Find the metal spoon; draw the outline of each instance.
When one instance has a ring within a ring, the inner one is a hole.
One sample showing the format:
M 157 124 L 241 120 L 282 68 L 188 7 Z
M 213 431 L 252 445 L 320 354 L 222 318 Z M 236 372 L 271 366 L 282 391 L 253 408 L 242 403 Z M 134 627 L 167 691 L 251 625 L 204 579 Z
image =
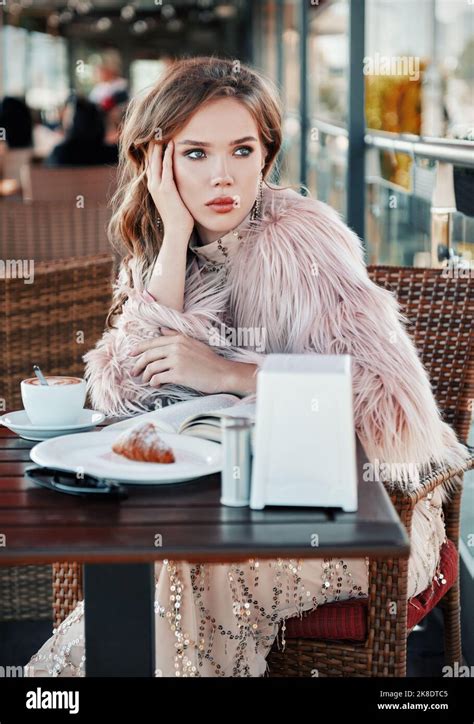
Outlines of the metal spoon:
M 48 383 L 43 374 L 39 366 L 35 364 L 34 366 L 33 364 L 33 369 L 41 384 L 44 385 L 48 385 Z

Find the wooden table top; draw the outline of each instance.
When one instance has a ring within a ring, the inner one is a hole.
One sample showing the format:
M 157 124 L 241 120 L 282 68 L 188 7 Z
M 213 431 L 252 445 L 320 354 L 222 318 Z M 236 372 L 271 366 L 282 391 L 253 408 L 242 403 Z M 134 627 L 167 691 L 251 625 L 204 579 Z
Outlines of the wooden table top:
M 128 486 L 129 497 L 124 500 L 94 500 L 60 493 L 39 487 L 24 475 L 24 469 L 33 465 L 28 452 L 36 443 L 21 438 L 4 426 L 0 426 L 0 564 L 17 565 L 69 561 L 93 563 L 146 562 L 163 559 L 217 562 L 228 562 L 258 558 L 309 558 L 339 556 L 348 558 L 369 555 L 373 557 L 409 556 L 409 539 L 381 482 L 363 482 L 362 467 L 367 460 L 360 443 L 357 447 L 359 478 L 359 509 L 354 514 L 331 509 L 300 507 L 270 507 L 260 510 L 222 506 L 220 502 L 220 473 L 210 475 L 184 483 L 161 486 Z M 116 420 L 108 420 L 101 427 Z

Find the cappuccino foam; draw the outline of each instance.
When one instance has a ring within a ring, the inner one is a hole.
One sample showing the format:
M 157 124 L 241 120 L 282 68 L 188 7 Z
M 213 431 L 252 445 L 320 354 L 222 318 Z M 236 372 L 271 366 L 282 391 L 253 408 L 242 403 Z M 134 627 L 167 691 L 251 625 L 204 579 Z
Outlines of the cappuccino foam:
M 80 378 L 63 376 L 44 376 L 49 386 L 68 385 L 74 384 L 78 384 L 83 381 Z M 38 378 L 35 377 L 24 380 L 24 383 L 39 386 L 43 386 Z

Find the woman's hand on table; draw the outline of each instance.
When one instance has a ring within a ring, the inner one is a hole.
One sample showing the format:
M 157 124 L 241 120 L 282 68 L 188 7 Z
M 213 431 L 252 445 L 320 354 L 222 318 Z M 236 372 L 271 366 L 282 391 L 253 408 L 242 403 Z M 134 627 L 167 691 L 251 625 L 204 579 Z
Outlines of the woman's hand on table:
M 226 389 L 231 383 L 231 374 L 235 369 L 233 362 L 226 359 L 216 353 L 205 343 L 170 329 L 162 328 L 162 336 L 134 345 L 130 354 L 137 359 L 131 375 L 136 376 L 143 372 L 142 381 L 147 382 L 153 387 L 158 387 L 162 384 L 171 383 L 182 385 L 210 394 L 225 391 L 231 391 Z

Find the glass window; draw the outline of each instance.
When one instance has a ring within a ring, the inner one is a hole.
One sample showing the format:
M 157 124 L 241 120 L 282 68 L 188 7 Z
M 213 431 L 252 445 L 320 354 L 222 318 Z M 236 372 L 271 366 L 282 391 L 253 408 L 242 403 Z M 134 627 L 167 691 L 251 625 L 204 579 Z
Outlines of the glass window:
M 347 138 L 343 135 L 333 136 L 321 132 L 318 126 L 318 121 L 324 121 L 343 126 L 347 124 L 347 105 L 348 31 L 349 9 L 347 0 L 340 0 L 325 7 L 312 6 L 309 15 L 309 31 L 307 41 L 308 63 L 308 97 L 309 129 L 307 147 L 307 183 L 312 195 L 329 204 L 345 216 L 346 210 Z
M 6 25 L 0 31 L 0 40 L 1 90 L 0 95 L 20 97 L 24 97 L 26 90 L 27 41 L 28 34 L 25 29 Z
M 276 0 L 266 0 L 262 2 L 261 11 L 261 30 L 260 34 L 261 52 L 261 58 L 260 62 L 261 68 L 275 83 L 278 80 L 277 75 L 278 71 L 277 66 L 277 4 Z
M 67 60 L 66 39 L 36 32 L 32 32 L 29 36 L 29 48 L 27 72 L 27 89 L 26 100 L 29 106 L 33 108 L 44 109 L 62 104 L 69 93 L 68 81 Z
M 315 126 L 309 129 L 308 139 L 307 170 L 307 185 L 314 197 L 329 204 L 335 209 L 345 216 L 347 207 L 347 159 L 348 139 L 343 135 L 334 136 L 323 133 Z
M 398 131 L 406 131 L 439 137 L 454 136 L 458 125 L 472 126 L 473 119 L 474 69 L 474 20 L 472 3 L 460 0 L 406 0 L 402 3 L 394 3 L 390 0 L 367 0 L 366 29 L 366 75 L 369 82 L 367 104 L 367 123 L 370 128 Z
M 471 6 L 462 0 L 405 0 L 395 5 L 387 0 L 367 0 L 365 73 L 366 77 L 366 115 L 368 128 L 396 133 L 410 133 L 425 136 L 466 138 L 473 126 L 474 68 L 474 18 Z M 431 242 L 433 235 L 431 204 L 436 178 L 436 162 L 418 158 L 402 153 L 372 149 L 367 152 L 367 189 L 366 234 L 369 263 L 430 266 L 435 262 L 431 255 Z M 451 238 L 453 253 L 468 263 L 474 261 L 474 218 L 456 212 L 452 217 Z M 462 179 L 463 169 L 454 169 L 455 184 L 469 184 L 470 170 Z M 438 253 L 443 253 L 443 247 L 438 247 Z
M 166 68 L 167 64 L 164 60 L 151 60 L 143 59 L 133 61 L 130 66 L 130 75 L 131 95 L 133 96 L 140 91 L 154 84 Z
M 300 44 L 305 40 L 301 38 L 300 29 L 300 10 L 299 3 L 294 0 L 286 0 L 283 7 L 283 35 L 282 39 L 283 43 L 283 92 L 285 107 L 287 112 L 295 114 L 299 113 L 300 93 Z
M 310 11 L 308 42 L 308 98 L 310 117 L 341 124 L 347 124 L 347 76 L 349 47 L 348 42 L 348 30 L 349 9 L 347 0 L 339 0 L 326 7 Z
M 282 185 L 300 182 L 300 146 L 301 142 L 300 95 L 300 44 L 305 40 L 301 38 L 300 27 L 300 5 L 296 0 L 286 0 L 283 7 L 283 34 L 282 41 L 283 63 L 283 101 L 284 109 L 281 178 Z

